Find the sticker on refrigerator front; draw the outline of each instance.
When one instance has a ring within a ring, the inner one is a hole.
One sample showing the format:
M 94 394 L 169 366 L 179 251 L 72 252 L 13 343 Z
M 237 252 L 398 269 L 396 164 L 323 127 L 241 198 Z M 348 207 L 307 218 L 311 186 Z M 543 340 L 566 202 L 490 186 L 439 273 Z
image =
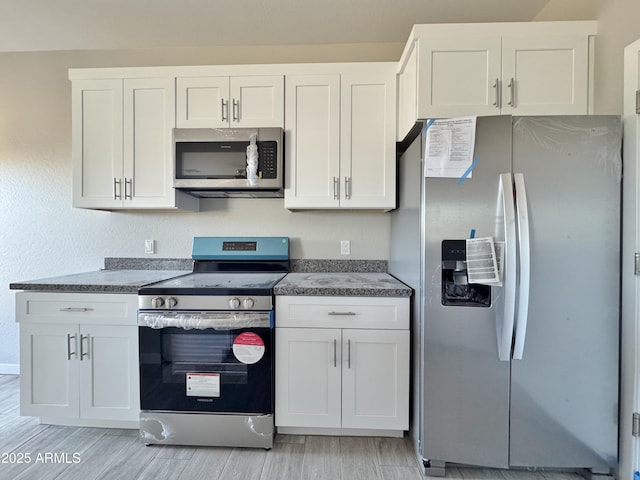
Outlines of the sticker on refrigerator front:
M 265 350 L 265 346 L 264 342 L 260 336 L 252 332 L 244 332 L 236 337 L 233 343 L 233 353 L 237 360 L 245 364 L 255 364 L 264 356 Z
M 220 373 L 197 373 L 193 372 L 191 373 L 186 373 L 186 396 L 209 397 L 220 397 Z

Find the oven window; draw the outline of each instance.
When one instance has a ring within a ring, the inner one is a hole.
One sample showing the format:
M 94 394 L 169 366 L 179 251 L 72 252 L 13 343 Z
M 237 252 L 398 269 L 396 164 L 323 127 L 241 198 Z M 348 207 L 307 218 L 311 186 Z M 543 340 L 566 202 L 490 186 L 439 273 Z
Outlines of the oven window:
M 140 383 L 141 409 L 146 410 L 235 412 L 273 413 L 273 329 L 265 327 L 225 330 L 207 329 L 201 330 L 170 327 L 158 329 L 139 327 Z
M 247 384 L 247 365 L 238 362 L 233 353 L 233 341 L 236 336 L 228 332 L 217 332 L 213 334 L 205 335 L 193 333 L 174 333 L 162 334 L 163 380 L 168 382 L 192 372 L 207 373 L 220 373 L 220 383 L 225 384 Z

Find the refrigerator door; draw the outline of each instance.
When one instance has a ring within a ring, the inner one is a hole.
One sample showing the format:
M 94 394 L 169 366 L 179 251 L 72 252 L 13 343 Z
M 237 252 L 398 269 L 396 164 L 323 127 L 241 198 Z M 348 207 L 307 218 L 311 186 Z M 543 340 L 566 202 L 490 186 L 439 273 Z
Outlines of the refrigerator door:
M 430 460 L 499 467 L 508 467 L 509 417 L 509 386 L 510 362 L 499 361 L 496 333 L 496 314 L 504 308 L 501 288 L 492 288 L 490 306 L 443 305 L 442 274 L 443 240 L 465 240 L 474 228 L 476 237 L 493 236 L 504 230 L 504 218 L 498 214 L 500 174 L 511 171 L 511 116 L 477 118 L 475 157 L 480 158 L 470 178 L 458 183 L 456 178 L 426 178 L 423 193 L 424 229 L 425 234 L 423 279 L 424 315 L 421 341 L 423 378 L 423 395 L 422 400 L 423 424 L 422 455 Z
M 512 466 L 576 467 L 607 468 L 617 464 L 619 288 L 620 237 L 621 123 L 618 117 L 582 116 L 578 117 L 514 117 L 513 140 L 513 160 L 514 174 L 522 173 L 526 188 L 529 218 L 530 252 L 530 283 L 528 321 L 522 359 L 511 361 L 511 415 L 510 462 Z

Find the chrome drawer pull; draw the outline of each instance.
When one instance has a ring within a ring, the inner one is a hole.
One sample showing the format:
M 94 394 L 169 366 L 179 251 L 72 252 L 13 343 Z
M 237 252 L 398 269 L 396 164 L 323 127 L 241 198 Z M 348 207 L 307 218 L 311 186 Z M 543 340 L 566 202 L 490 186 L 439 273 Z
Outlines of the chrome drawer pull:
M 83 307 L 67 307 L 65 308 L 60 308 L 61 313 L 62 312 L 87 312 L 95 310 L 93 308 Z
M 332 311 L 328 313 L 328 315 L 333 316 L 353 316 L 357 315 L 356 312 L 349 312 L 351 311 L 345 312 L 340 312 Z

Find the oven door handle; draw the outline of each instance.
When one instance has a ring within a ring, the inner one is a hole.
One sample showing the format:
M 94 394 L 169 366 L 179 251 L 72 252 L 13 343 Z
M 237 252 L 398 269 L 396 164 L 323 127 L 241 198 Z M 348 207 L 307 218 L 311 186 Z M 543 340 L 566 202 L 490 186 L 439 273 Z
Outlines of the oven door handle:
M 180 328 L 187 330 L 196 329 L 203 330 L 207 329 L 224 330 L 235 330 L 241 328 L 251 328 L 270 327 L 272 323 L 272 312 L 183 312 L 167 311 L 163 312 L 153 311 L 146 311 L 140 310 L 138 313 L 138 325 L 144 327 L 149 327 L 155 329 L 160 329 L 169 327 Z

